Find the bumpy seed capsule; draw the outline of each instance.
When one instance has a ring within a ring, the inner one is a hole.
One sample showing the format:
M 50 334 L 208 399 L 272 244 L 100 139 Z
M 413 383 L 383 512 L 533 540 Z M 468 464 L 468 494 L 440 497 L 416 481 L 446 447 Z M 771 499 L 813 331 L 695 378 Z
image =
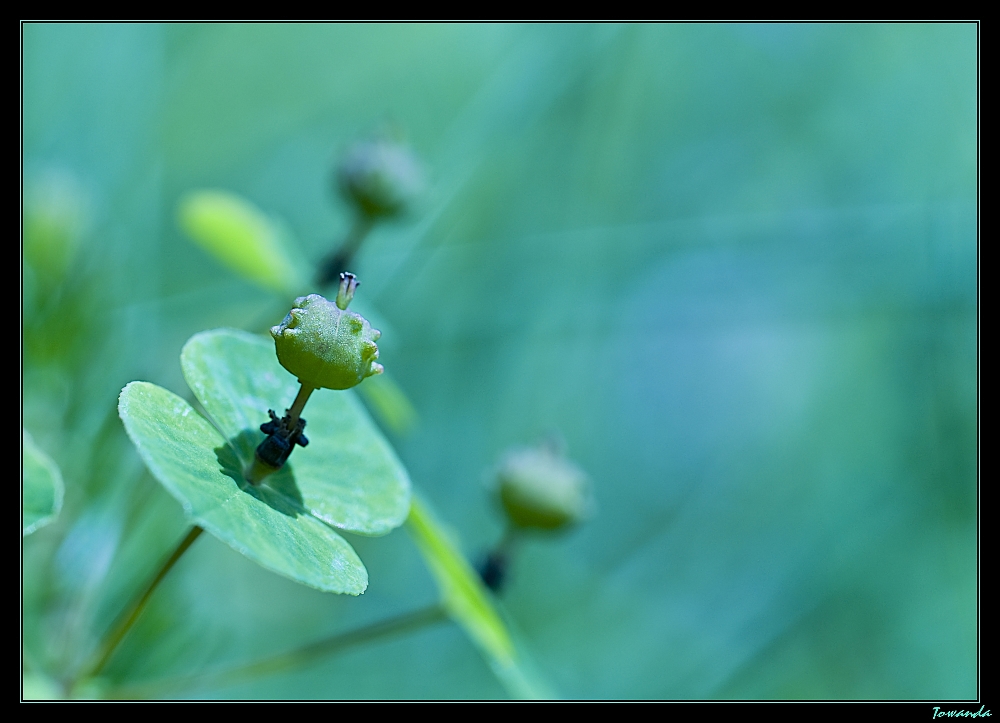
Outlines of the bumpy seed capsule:
M 590 502 L 587 477 L 577 466 L 551 449 L 519 449 L 506 454 L 498 472 L 498 482 L 500 499 L 511 522 L 517 527 L 554 530 L 576 522 L 586 516 Z
M 346 389 L 357 385 L 366 377 L 382 373 L 384 367 L 376 362 L 379 352 L 376 343 L 381 334 L 364 317 L 347 309 L 356 283 L 352 274 L 344 274 L 337 305 L 316 294 L 296 299 L 295 305 L 282 322 L 269 330 L 275 341 L 277 357 L 284 368 L 297 377 L 302 384 L 317 388 Z
M 363 215 L 373 219 L 399 215 L 423 187 L 423 173 L 419 163 L 406 146 L 388 139 L 379 139 L 357 143 L 347 150 L 337 170 L 337 177 L 341 192 Z

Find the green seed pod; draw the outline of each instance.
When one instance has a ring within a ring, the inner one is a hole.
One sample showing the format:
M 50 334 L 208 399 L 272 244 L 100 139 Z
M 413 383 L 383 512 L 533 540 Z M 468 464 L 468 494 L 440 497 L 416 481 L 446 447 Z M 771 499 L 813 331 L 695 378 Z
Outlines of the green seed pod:
M 498 483 L 500 499 L 510 520 L 516 527 L 555 530 L 579 521 L 586 516 L 590 506 L 589 485 L 586 474 L 574 464 L 549 448 L 513 450 L 505 456 L 498 472 Z
M 423 172 L 417 160 L 407 147 L 388 139 L 358 142 L 347 150 L 339 166 L 337 176 L 341 192 L 350 203 L 354 204 L 363 215 L 371 219 L 397 216 L 404 211 L 407 205 L 423 188 Z
M 382 373 L 383 367 L 375 361 L 380 356 L 376 342 L 381 334 L 361 315 L 346 309 L 352 295 L 354 282 L 353 275 L 348 274 L 349 279 L 342 283 L 338 301 L 346 300 L 343 306 L 331 302 L 319 295 L 314 294 L 296 299 L 294 307 L 280 324 L 271 328 L 279 361 L 288 371 L 297 376 L 302 384 L 317 388 L 346 389 L 356 386 L 366 377 Z M 345 286 L 349 286 L 351 293 L 345 294 Z

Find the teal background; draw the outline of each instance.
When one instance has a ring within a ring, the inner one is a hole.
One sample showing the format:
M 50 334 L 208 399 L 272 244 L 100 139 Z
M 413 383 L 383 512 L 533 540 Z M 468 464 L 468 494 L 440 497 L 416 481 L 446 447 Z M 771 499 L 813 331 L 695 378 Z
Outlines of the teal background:
M 380 357 L 421 415 L 414 433 L 390 438 L 415 482 L 476 559 L 500 536 L 503 522 L 486 483 L 504 450 L 557 433 L 592 480 L 597 513 L 575 531 L 530 539 L 519 551 L 502 605 L 542 676 L 564 698 L 973 698 L 977 697 L 977 212 L 978 28 L 975 24 L 707 25 L 76 25 L 22 24 L 22 108 L 25 245 L 35 218 L 66 218 L 66 272 L 45 270 L 44 258 L 23 265 L 23 424 L 62 470 L 67 489 L 61 518 L 23 542 L 23 654 L 26 671 L 62 681 L 80 664 L 133 591 L 184 532 L 181 509 L 145 472 L 114 413 L 120 387 L 137 378 L 186 394 L 177 356 L 189 335 L 218 326 L 261 329 L 280 320 L 288 304 L 232 274 L 185 239 L 175 223 L 176 202 L 188 190 L 215 186 L 237 192 L 288 224 L 306 261 L 316 262 L 346 233 L 351 215 L 331 191 L 330 166 L 347 145 L 389 121 L 402 129 L 428 170 L 429 186 L 407 218 L 375 229 L 356 261 L 363 299 L 383 332 Z M 326 595 L 267 573 L 206 534 L 177 566 L 113 661 L 96 693 L 256 658 L 433 601 L 434 585 L 404 531 L 381 539 L 349 538 L 370 570 L 371 587 L 360 599 Z M 237 686 L 180 690 L 180 697 L 341 698 L 496 698 L 505 693 L 459 628 L 447 624 Z

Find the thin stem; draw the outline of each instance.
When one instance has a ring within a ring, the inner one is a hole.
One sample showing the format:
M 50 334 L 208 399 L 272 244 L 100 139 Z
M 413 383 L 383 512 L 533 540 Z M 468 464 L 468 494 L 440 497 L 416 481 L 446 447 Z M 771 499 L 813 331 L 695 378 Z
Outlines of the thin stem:
M 94 663 L 87 671 L 84 677 L 93 677 L 100 673 L 121 642 L 142 613 L 155 589 L 176 563 L 204 530 L 198 526 L 193 526 L 185 537 L 162 566 L 139 599 L 133 605 L 126 616 L 124 615 L 106 638 Z
M 350 230 L 338 249 L 328 255 L 320 262 L 317 280 L 321 288 L 327 286 L 334 282 L 339 280 L 341 272 L 348 271 L 355 255 L 373 227 L 375 221 L 370 217 L 363 214 L 358 214 Z
M 121 689 L 114 696 L 122 699 L 155 697 L 148 693 L 185 689 L 197 686 L 206 687 L 238 684 L 258 676 L 299 667 L 325 655 L 329 655 L 360 644 L 401 634 L 434 624 L 447 618 L 446 610 L 440 603 L 429 606 L 322 640 L 248 664 L 207 674 L 189 676 L 147 685 Z
M 317 388 L 300 381 L 301 387 L 292 405 L 287 411 L 290 418 L 289 428 L 294 430 L 298 422 L 300 416 L 311 394 Z

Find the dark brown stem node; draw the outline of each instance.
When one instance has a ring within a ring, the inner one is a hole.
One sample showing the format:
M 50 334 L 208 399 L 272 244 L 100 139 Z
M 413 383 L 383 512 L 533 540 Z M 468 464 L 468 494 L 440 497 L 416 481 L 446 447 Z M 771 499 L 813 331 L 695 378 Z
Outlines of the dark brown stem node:
M 273 409 L 267 411 L 271 420 L 260 425 L 261 431 L 268 435 L 257 447 L 253 463 L 246 475 L 248 481 L 255 485 L 260 483 L 264 478 L 280 469 L 286 462 L 296 445 L 304 447 L 310 442 L 304 434 L 306 420 L 300 416 L 309 397 L 316 388 L 303 383 L 291 407 L 286 410 L 286 415 L 279 419 Z

